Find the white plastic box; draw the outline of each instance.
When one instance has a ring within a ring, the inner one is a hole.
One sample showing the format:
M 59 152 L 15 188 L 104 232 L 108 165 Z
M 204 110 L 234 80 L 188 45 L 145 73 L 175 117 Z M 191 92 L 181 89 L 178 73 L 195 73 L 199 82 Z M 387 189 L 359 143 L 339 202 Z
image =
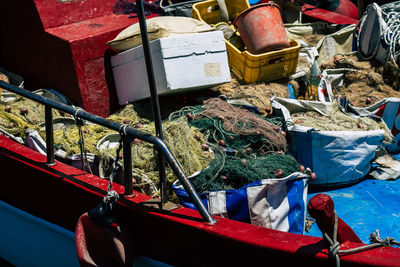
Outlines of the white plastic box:
M 150 48 L 157 91 L 159 95 L 168 93 L 209 87 L 224 83 L 229 82 L 231 78 L 224 38 L 222 31 L 210 31 L 212 32 L 179 35 L 162 38 L 150 42 Z M 148 83 L 143 47 L 139 46 L 120 53 L 111 58 L 111 62 L 119 103 L 121 105 L 130 102 L 150 97 L 150 91 Z

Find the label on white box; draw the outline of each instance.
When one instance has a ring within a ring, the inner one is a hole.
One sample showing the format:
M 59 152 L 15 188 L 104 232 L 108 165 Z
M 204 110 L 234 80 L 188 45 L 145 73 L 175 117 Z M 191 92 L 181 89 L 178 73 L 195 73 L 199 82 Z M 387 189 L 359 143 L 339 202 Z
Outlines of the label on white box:
M 205 63 L 204 65 L 205 77 L 220 77 L 221 75 L 221 68 L 220 63 Z

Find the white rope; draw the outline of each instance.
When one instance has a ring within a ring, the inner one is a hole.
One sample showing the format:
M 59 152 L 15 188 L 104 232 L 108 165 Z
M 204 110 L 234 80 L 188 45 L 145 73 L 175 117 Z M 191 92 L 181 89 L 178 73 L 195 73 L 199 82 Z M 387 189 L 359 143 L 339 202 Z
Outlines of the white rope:
M 374 57 L 378 51 L 378 50 L 381 45 L 387 50 L 384 60 L 384 64 L 390 60 L 398 67 L 397 61 L 400 54 L 400 12 L 399 14 L 400 6 L 399 0 L 398 2 L 386 5 L 380 7 L 375 3 L 370 4 L 367 8 L 359 22 L 357 26 L 358 30 L 356 33 L 357 51 L 358 49 L 359 54 L 364 60 L 368 60 Z M 367 16 L 370 9 L 375 9 L 377 17 L 376 21 L 380 22 L 382 18 L 386 25 L 382 25 L 382 23 L 378 23 L 376 26 L 380 27 L 381 31 L 383 31 L 379 37 L 380 42 L 374 49 L 370 55 L 365 55 L 361 52 L 360 45 L 360 37 L 364 28 L 364 25 L 367 21 Z
M 388 57 L 386 58 L 386 62 L 390 59 L 397 67 L 397 60 L 400 53 L 400 31 L 399 33 L 400 25 L 400 13 L 396 12 L 391 12 L 387 13 L 382 13 L 386 16 L 385 18 L 387 22 L 387 25 L 382 36 L 383 39 L 389 50 L 388 53 Z

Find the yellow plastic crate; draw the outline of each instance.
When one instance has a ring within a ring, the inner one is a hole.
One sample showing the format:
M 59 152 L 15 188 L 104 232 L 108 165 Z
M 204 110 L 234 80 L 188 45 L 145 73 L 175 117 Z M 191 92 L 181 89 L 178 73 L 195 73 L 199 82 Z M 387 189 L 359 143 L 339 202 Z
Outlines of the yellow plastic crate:
M 234 74 L 240 79 L 248 83 L 251 83 L 265 81 L 270 81 L 286 77 L 292 74 L 296 71 L 300 48 L 300 44 L 295 40 L 291 40 L 289 48 L 273 51 L 255 55 L 250 53 L 246 50 L 242 51 L 239 50 L 227 40 L 225 40 L 228 56 L 229 64 Z M 220 22 L 220 13 L 217 0 L 209 0 L 196 3 L 192 6 L 193 11 L 192 14 L 193 18 L 194 18 L 209 24 L 216 24 Z M 226 4 L 229 15 L 229 19 L 233 21 L 235 17 L 250 6 L 247 0 L 227 0 Z

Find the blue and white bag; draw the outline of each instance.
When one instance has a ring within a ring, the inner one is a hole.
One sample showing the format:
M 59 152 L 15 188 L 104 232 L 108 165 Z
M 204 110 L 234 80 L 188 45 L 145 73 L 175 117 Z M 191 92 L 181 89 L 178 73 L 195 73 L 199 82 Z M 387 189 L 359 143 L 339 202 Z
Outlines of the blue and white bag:
M 282 231 L 300 234 L 304 234 L 308 181 L 308 177 L 305 173 L 296 172 L 286 177 L 277 179 L 265 179 L 254 182 L 238 189 L 232 190 L 211 191 L 201 194 L 200 198 L 211 214 L 222 217 L 249 223 L 260 226 Z M 196 209 L 182 185 L 177 181 L 173 183 L 173 188 L 181 203 L 186 207 Z

